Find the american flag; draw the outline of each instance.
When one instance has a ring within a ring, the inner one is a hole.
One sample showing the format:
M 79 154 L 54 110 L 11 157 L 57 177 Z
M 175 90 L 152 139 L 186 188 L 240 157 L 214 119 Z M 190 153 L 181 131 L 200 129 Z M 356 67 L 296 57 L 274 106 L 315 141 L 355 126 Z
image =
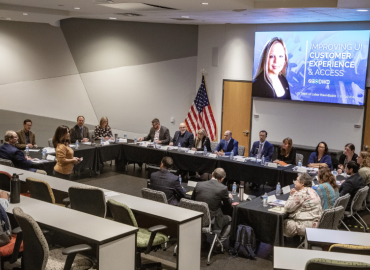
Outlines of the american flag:
M 208 97 L 206 88 L 204 74 L 202 77 L 202 82 L 199 89 L 195 99 L 189 111 L 185 120 L 188 130 L 192 133 L 196 135 L 199 129 L 205 129 L 211 141 L 217 141 L 217 128 L 210 103 Z

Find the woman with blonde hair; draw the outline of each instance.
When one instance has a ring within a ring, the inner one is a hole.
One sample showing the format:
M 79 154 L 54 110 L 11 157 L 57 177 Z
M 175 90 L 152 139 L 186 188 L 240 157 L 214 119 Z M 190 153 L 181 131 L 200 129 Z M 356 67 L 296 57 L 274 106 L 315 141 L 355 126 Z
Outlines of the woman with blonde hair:
M 207 136 L 207 134 L 205 130 L 203 129 L 199 129 L 197 133 L 197 137 L 195 138 L 194 143 L 192 147 L 192 150 L 200 151 L 204 151 L 204 146 L 206 146 L 207 150 L 207 152 L 211 152 L 210 140 Z
M 113 138 L 112 132 L 110 127 L 108 123 L 108 118 L 105 116 L 103 116 L 100 121 L 99 126 L 98 124 L 95 128 L 95 139 L 100 141 L 103 136 L 104 140 L 108 140 L 112 138 Z
M 366 151 L 361 151 L 357 157 L 357 163 L 359 164 L 360 168 L 358 172 L 363 179 L 366 185 L 369 185 L 370 183 L 370 154 Z
M 279 150 L 278 159 L 275 160 L 274 163 L 278 163 L 278 162 L 282 161 L 288 164 L 295 164 L 296 154 L 296 150 L 293 146 L 293 143 L 291 138 L 288 137 L 284 139 L 282 144 Z

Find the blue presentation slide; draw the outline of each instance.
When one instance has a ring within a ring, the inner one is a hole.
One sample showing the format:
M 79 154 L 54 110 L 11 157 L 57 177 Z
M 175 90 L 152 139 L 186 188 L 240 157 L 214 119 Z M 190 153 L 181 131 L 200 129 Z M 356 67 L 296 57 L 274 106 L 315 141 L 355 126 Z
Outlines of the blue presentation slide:
M 361 30 L 357 31 L 301 31 L 279 32 L 256 32 L 255 39 L 253 75 L 253 96 L 280 98 L 303 101 L 358 105 L 363 105 L 364 101 L 370 34 L 370 30 Z M 266 50 L 269 45 L 274 38 L 284 41 L 280 47 L 272 51 L 273 46 Z M 280 75 L 275 78 L 265 75 L 275 72 L 271 69 L 278 70 Z M 278 63 L 279 59 L 284 59 L 284 54 L 288 62 L 287 66 Z M 285 74 L 282 75 L 282 67 Z M 277 59 L 272 63 L 274 57 Z

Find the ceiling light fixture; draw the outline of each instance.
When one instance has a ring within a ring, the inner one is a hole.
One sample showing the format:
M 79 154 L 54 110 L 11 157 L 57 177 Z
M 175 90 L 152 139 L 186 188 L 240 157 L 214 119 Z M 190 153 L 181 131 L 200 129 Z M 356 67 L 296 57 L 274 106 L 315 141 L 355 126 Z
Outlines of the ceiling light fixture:
M 367 12 L 369 10 L 361 9 L 356 11 L 363 12 Z
M 28 15 L 28 13 L 23 13 L 23 15 Z
M 181 16 L 181 18 L 191 18 L 188 16 Z
M 109 19 L 114 20 L 118 19 L 114 17 L 109 17 Z
M 206 2 L 202 3 L 202 5 L 208 5 L 208 3 L 204 3 Z
M 73 9 L 80 10 L 80 7 L 76 7 Z

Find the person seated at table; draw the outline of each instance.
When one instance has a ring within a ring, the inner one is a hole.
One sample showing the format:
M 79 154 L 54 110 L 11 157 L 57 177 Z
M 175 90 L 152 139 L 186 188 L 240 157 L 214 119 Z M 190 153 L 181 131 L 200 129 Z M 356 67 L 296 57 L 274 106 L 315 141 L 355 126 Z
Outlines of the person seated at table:
M 155 141 L 160 144 L 166 145 L 169 144 L 170 140 L 170 134 L 169 129 L 161 125 L 159 119 L 156 118 L 152 120 L 152 127 L 149 132 L 149 133 L 146 137 L 142 137 L 138 138 L 138 141 L 146 141 L 150 140 L 151 142 Z
M 181 145 L 181 147 L 185 147 L 187 148 L 192 146 L 194 141 L 194 135 L 188 131 L 186 126 L 185 123 L 180 123 L 179 127 L 179 131 L 176 131 L 169 145 L 172 146 L 174 145 L 175 146 Z
M 18 136 L 18 141 L 16 145 L 15 144 L 16 148 L 23 150 L 25 149 L 28 144 L 29 149 L 33 148 L 37 148 L 35 137 L 35 134 L 30 130 L 32 126 L 32 121 L 29 119 L 27 119 L 23 121 L 23 129 L 16 132 Z
M 259 141 L 254 142 L 249 156 L 252 157 L 256 157 L 259 159 L 261 159 L 263 155 L 265 157 L 265 161 L 267 162 L 271 161 L 274 150 L 274 149 L 273 145 L 266 140 L 267 136 L 267 131 L 263 130 L 259 132 Z
M 17 168 L 34 172 L 45 175 L 47 174 L 44 170 L 40 170 L 33 168 L 31 168 L 33 164 L 32 162 L 32 158 L 28 156 L 25 156 L 23 152 L 17 148 L 15 146 L 18 140 L 18 136 L 16 132 L 11 130 L 7 131 L 6 131 L 4 139 L 5 139 L 5 143 L 0 146 L 0 158 L 12 161 L 13 165 Z
M 232 151 L 234 155 L 234 156 L 238 155 L 238 141 L 232 138 L 232 132 L 228 130 L 229 131 L 225 131 L 224 135 L 224 139 L 221 140 L 215 149 L 214 152 L 215 153 L 219 156 L 230 156 Z M 220 151 L 222 150 L 223 152 Z
M 281 161 L 282 161 L 288 164 L 295 164 L 296 154 L 296 150 L 292 145 L 292 139 L 288 137 L 283 140 L 283 143 L 279 150 L 278 159 L 277 159 L 272 162 L 277 163 Z
M 356 162 L 357 160 L 357 154 L 353 151 L 355 151 L 355 146 L 351 143 L 347 143 L 345 146 L 345 148 L 344 153 L 340 156 L 337 170 L 339 174 L 343 172 L 346 165 L 351 160 Z
M 221 206 L 228 208 L 230 208 L 232 203 L 232 195 L 228 191 L 226 186 L 222 183 L 226 176 L 224 169 L 220 168 L 216 168 L 212 174 L 212 179 L 207 181 L 202 182 L 198 182 L 193 191 L 191 198 L 193 200 L 207 203 L 209 208 L 211 221 L 214 219 L 214 230 L 221 230 L 220 237 L 221 244 L 227 239 L 230 234 L 231 228 L 231 217 L 227 215 L 224 215 Z M 202 233 L 202 246 L 204 246 L 207 241 L 206 236 Z
M 199 129 L 197 133 L 197 137 L 196 137 L 192 146 L 192 150 L 197 151 L 204 151 L 204 146 L 206 146 L 207 152 L 212 152 L 210 143 L 210 139 L 207 136 L 205 129 Z
M 68 126 L 60 125 L 56 130 L 52 140 L 53 145 L 56 150 L 56 158 L 57 162 L 55 166 L 54 165 L 53 175 L 56 177 L 68 180 L 70 179 L 70 175 L 72 172 L 74 165 L 81 162 L 79 158 L 74 157 L 74 153 L 73 149 L 69 146 L 70 138 L 70 132 Z
M 6 212 L 7 208 L 8 210 L 9 204 L 9 200 L 10 194 L 5 191 L 0 191 L 0 204 Z
M 317 146 L 315 150 L 315 152 L 311 153 L 311 154 L 308 160 L 308 167 L 318 168 L 323 167 L 329 167 L 332 171 L 332 168 L 333 170 L 331 157 L 328 152 L 328 147 L 326 143 L 324 142 L 320 142 Z
M 319 196 L 321 200 L 321 204 L 323 209 L 324 210 L 332 208 L 336 200 L 338 199 L 339 195 L 339 188 L 336 182 L 336 180 L 330 169 L 328 167 L 324 167 L 319 170 L 318 175 L 318 180 L 319 184 L 316 190 L 316 191 Z
M 322 213 L 322 209 L 320 197 L 318 195 L 311 187 L 312 185 L 312 181 L 311 176 L 307 173 L 299 173 L 297 178 L 294 182 L 295 188 L 291 189 L 289 198 L 286 202 L 284 207 L 289 215 L 288 219 L 284 219 L 284 226 L 283 230 L 284 236 L 291 237 L 298 235 L 305 235 L 305 228 L 316 228 L 321 217 Z
M 161 162 L 160 171 L 151 174 L 150 179 L 150 187 L 151 189 L 164 192 L 166 196 L 168 204 L 178 206 L 180 200 L 185 197 L 186 191 L 181 185 L 179 181 L 179 177 L 169 171 L 173 165 L 173 161 L 171 157 L 164 157 Z
M 73 127 L 70 130 L 70 141 L 71 143 L 75 143 L 77 139 L 80 142 L 88 142 L 89 140 L 89 129 L 85 126 L 84 125 L 85 120 L 84 116 L 78 116 L 77 119 L 77 124 Z
M 359 164 L 360 168 L 358 172 L 363 179 L 366 185 L 370 185 L 370 156 L 368 152 L 366 151 L 361 151 L 357 157 L 357 163 Z
M 101 118 L 99 125 L 96 126 L 94 132 L 95 136 L 95 140 L 101 140 L 101 137 L 103 137 L 105 141 L 106 140 L 112 139 L 113 137 L 111 129 L 108 123 L 108 118 L 105 116 Z
M 347 206 L 347 210 L 350 209 L 351 203 L 357 191 L 365 186 L 365 182 L 361 176 L 358 172 L 359 169 L 357 164 L 353 161 L 351 161 L 347 163 L 346 168 L 346 172 L 347 176 L 349 176 L 346 180 L 342 180 L 341 183 L 339 190 L 339 196 L 343 196 L 347 194 L 350 194 L 350 199 Z

